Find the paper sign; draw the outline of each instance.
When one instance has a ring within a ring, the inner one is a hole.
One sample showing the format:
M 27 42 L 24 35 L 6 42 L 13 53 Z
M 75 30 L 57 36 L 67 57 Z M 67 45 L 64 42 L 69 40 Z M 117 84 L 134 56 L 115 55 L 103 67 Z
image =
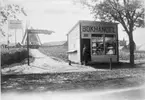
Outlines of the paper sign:
M 11 29 L 21 29 L 22 27 L 22 21 L 18 20 L 9 20 L 8 23 L 8 28 Z

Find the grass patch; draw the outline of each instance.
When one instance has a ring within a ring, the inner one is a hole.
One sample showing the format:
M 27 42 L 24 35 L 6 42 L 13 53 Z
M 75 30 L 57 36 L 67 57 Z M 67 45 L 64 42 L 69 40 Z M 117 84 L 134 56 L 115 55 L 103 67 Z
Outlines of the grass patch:
M 51 56 L 52 56 L 52 58 L 56 59 L 57 58 L 61 59 L 62 60 L 67 62 L 68 60 L 67 50 L 67 46 L 53 46 L 51 47 L 39 47 L 39 51 L 46 55 Z M 57 60 L 58 60 L 59 59 L 57 59 Z
M 122 60 L 129 60 L 130 58 L 130 56 L 129 51 L 121 51 L 120 49 L 119 54 L 119 59 Z M 134 60 L 138 60 L 145 59 L 145 51 L 135 51 L 134 54 Z

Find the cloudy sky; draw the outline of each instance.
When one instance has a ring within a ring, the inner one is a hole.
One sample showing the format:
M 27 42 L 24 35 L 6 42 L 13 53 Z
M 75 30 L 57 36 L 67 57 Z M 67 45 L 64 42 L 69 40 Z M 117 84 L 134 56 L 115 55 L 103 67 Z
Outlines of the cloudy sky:
M 82 6 L 78 4 L 74 4 L 72 0 L 4 0 L 2 1 L 6 4 L 14 3 L 12 4 L 18 4 L 21 6 L 23 6 L 28 16 L 27 17 L 21 16 L 22 19 L 29 20 L 30 24 L 30 26 L 34 28 L 52 30 L 56 32 L 51 35 L 39 35 L 42 42 L 42 43 L 46 42 L 55 41 L 60 41 L 65 40 L 67 39 L 66 35 L 69 30 L 80 20 L 93 20 L 93 16 L 91 15 L 90 14 L 88 9 L 87 8 L 83 8 Z M 136 43 L 139 44 L 145 43 L 144 39 L 141 37 L 145 37 L 145 32 L 144 34 L 145 29 L 137 29 L 134 34 L 134 38 Z M 126 39 L 127 39 L 127 35 L 122 31 L 122 27 L 119 27 L 119 39 L 122 39 L 123 37 Z M 21 37 L 20 35 L 19 37 Z

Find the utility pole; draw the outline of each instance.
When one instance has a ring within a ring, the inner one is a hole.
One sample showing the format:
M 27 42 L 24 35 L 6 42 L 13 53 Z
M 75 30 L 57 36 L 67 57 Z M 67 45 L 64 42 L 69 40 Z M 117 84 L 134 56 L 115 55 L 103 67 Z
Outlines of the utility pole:
M 29 58 L 29 34 L 28 29 L 26 29 L 27 39 L 27 53 L 28 65 L 30 65 Z

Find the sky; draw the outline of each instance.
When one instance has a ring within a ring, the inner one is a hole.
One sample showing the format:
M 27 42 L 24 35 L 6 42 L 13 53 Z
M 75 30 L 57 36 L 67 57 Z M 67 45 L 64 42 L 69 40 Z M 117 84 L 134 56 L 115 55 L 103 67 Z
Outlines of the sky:
M 28 16 L 26 17 L 22 15 L 19 15 L 20 18 L 23 19 L 24 24 L 26 21 L 29 22 L 29 26 L 34 28 L 35 29 L 45 29 L 54 31 L 56 33 L 54 33 L 50 35 L 39 35 L 40 39 L 42 43 L 46 42 L 59 41 L 63 41 L 67 40 L 67 39 L 66 35 L 71 28 L 80 20 L 94 20 L 93 17 L 93 15 L 91 15 L 89 10 L 88 9 L 83 7 L 79 4 L 74 4 L 72 0 L 3 0 L 4 4 L 17 4 L 23 7 L 26 12 Z M 145 29 L 136 29 L 138 30 L 134 31 L 134 39 L 137 44 L 140 44 L 145 43 L 145 41 L 143 37 L 145 37 L 145 32 L 144 34 Z M 122 38 L 128 39 L 127 35 L 126 34 L 123 30 L 123 29 L 120 24 L 119 27 L 119 39 L 124 39 Z M 16 31 L 17 37 L 17 41 L 21 41 L 23 35 L 22 30 L 18 30 Z M 12 33 L 10 34 L 14 34 L 15 31 L 13 30 L 8 30 Z M 11 37 L 11 41 L 15 41 L 14 37 Z M 21 35 L 19 34 L 22 33 Z M 23 30 L 24 32 L 24 29 Z

